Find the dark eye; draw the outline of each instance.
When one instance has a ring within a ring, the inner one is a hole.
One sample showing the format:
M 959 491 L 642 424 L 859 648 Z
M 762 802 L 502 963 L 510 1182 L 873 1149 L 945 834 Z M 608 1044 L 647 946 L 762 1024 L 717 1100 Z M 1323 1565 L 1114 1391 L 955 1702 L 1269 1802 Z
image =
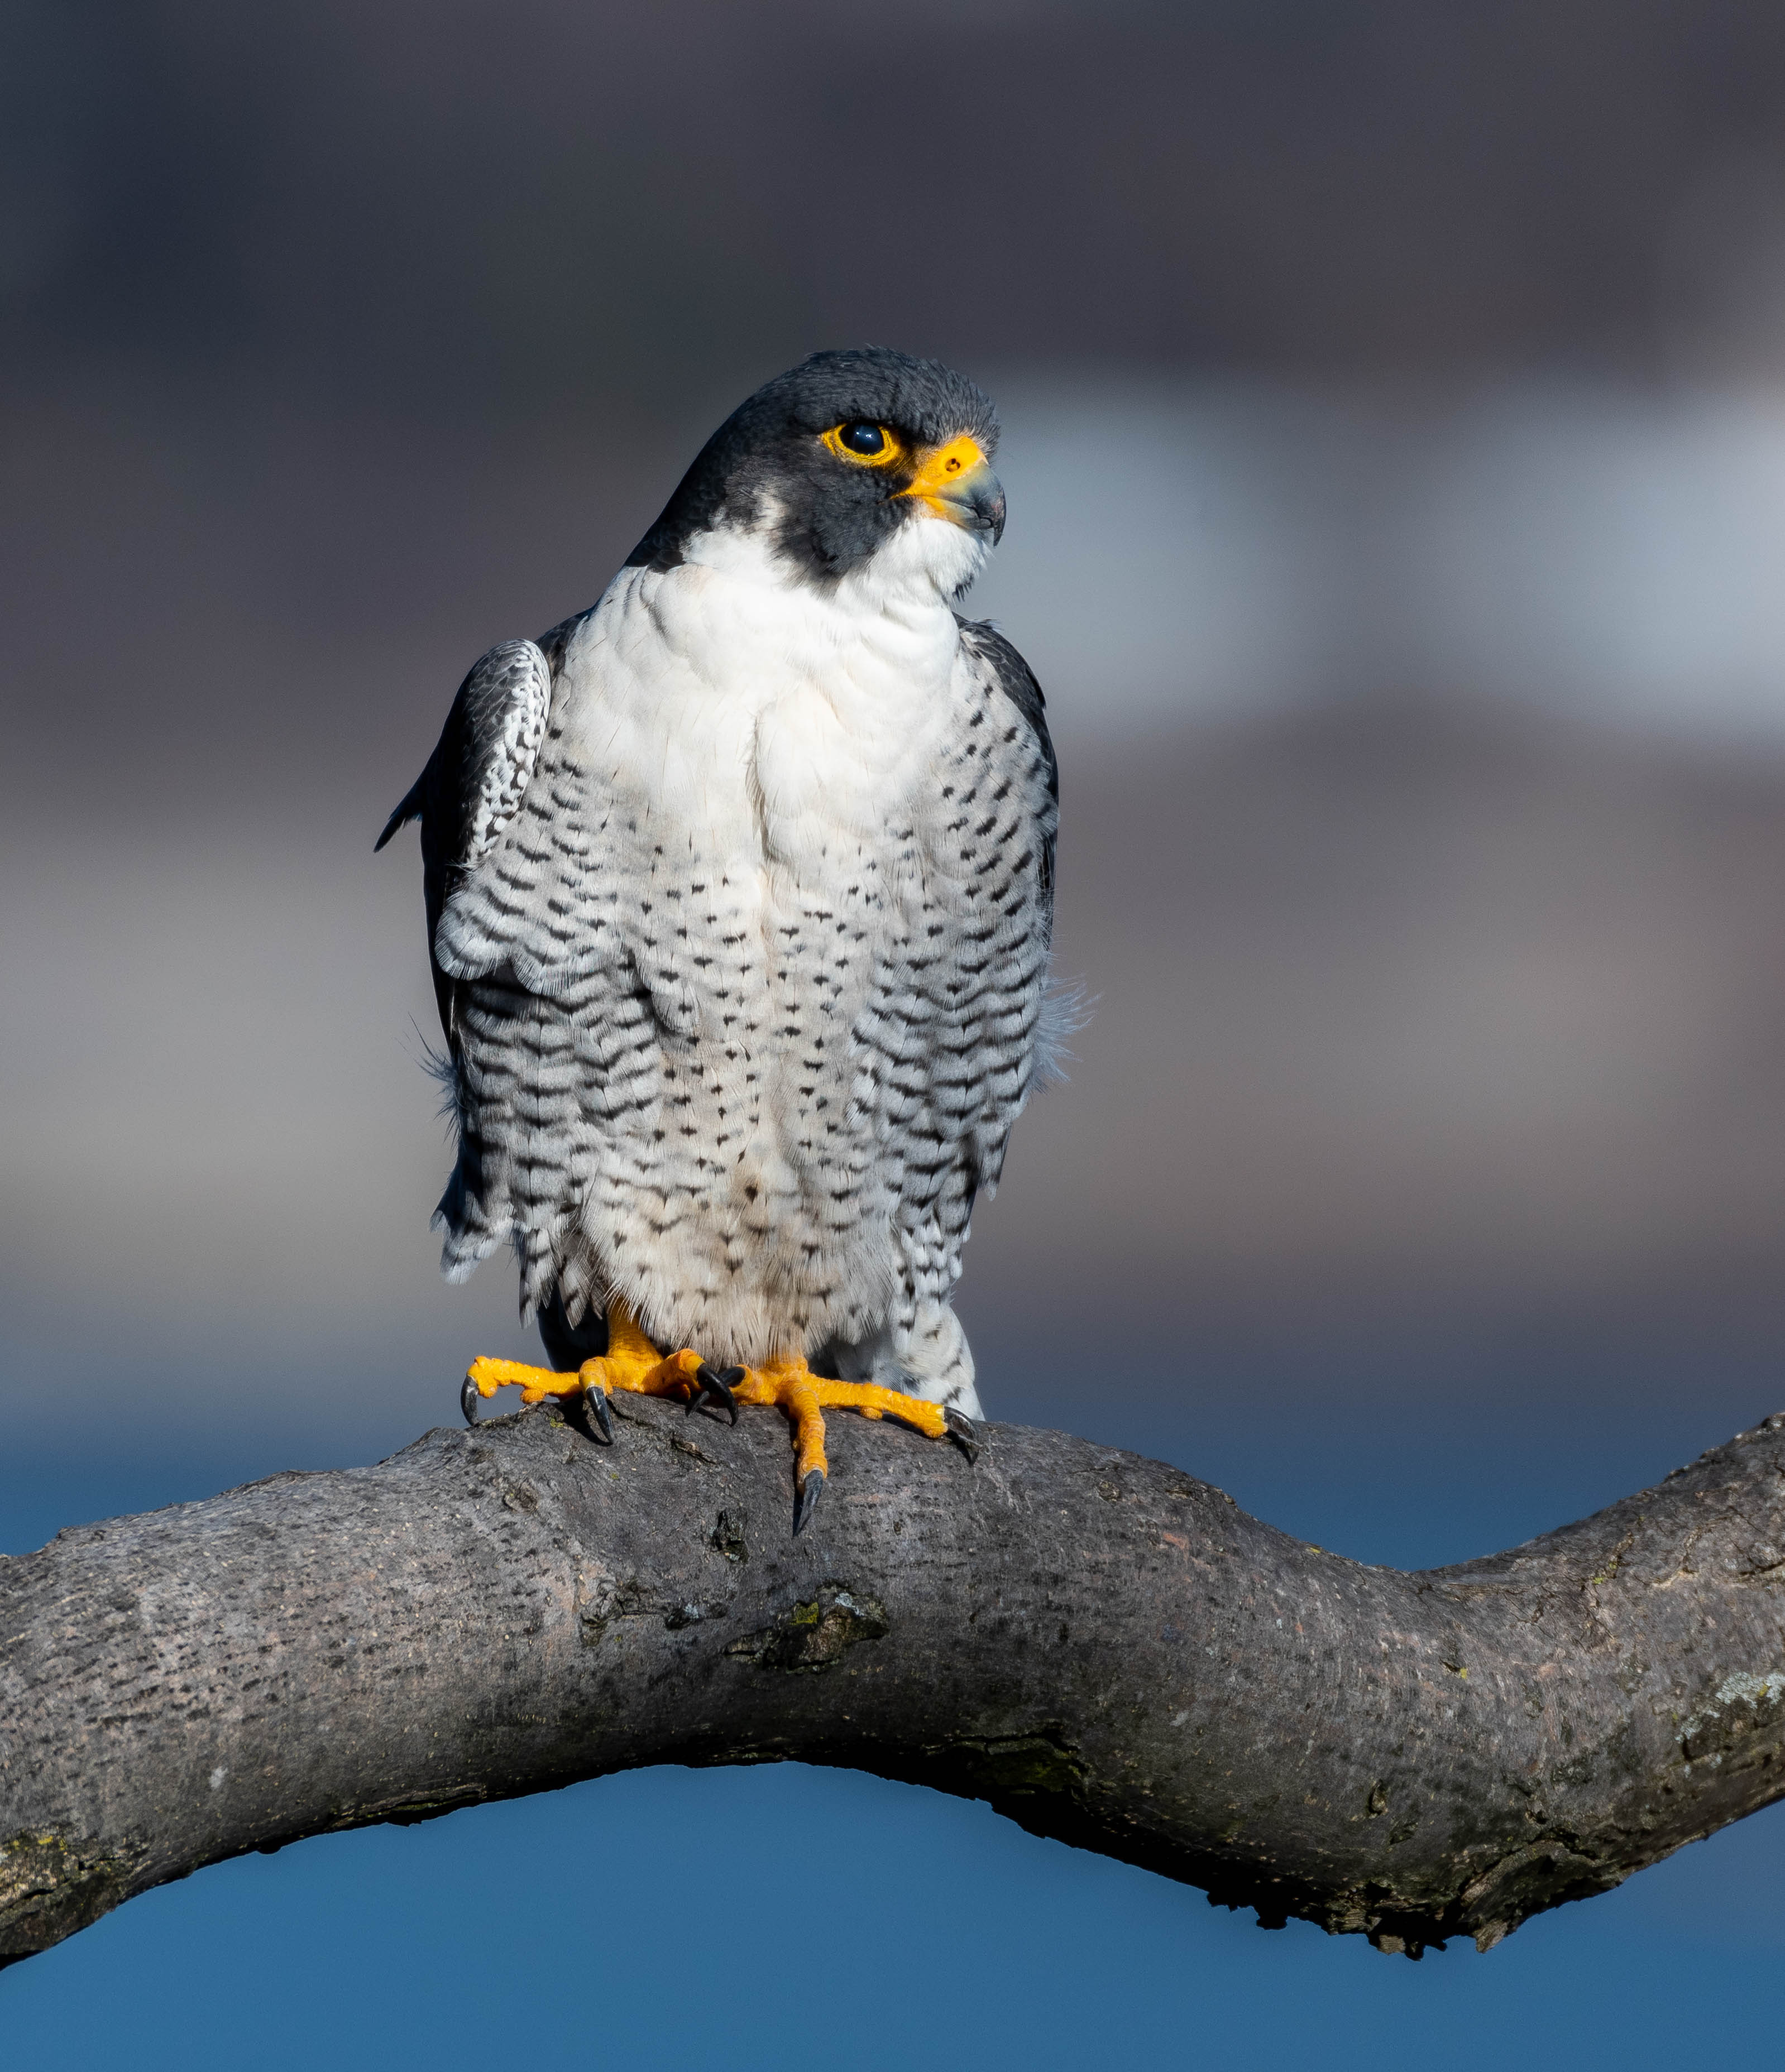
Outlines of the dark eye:
M 863 456 L 876 456 L 883 451 L 886 443 L 885 433 L 878 425 L 866 421 L 856 421 L 842 426 L 838 434 L 840 442 L 850 451 Z

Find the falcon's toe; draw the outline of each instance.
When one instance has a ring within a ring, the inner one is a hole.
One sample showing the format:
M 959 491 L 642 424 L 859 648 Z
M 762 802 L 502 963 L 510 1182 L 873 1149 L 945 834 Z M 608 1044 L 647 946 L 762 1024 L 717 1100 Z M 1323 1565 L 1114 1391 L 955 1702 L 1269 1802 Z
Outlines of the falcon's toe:
M 531 1407 L 551 1396 L 582 1406 L 604 1442 L 612 1443 L 607 1398 L 614 1391 L 686 1398 L 690 1406 L 709 1396 L 730 1408 L 734 1422 L 737 1410 L 727 1383 L 740 1369 L 717 1373 L 693 1350 L 686 1347 L 665 1356 L 660 1355 L 622 1304 L 615 1301 L 607 1310 L 608 1350 L 574 1371 L 562 1371 L 507 1359 L 480 1357 L 471 1363 L 461 1390 L 461 1404 L 467 1423 L 477 1422 L 478 1403 L 507 1385 L 521 1388 L 523 1404 Z
M 871 1420 L 892 1418 L 933 1439 L 953 1438 L 973 1459 L 977 1450 L 972 1424 L 960 1413 L 919 1397 L 876 1384 L 837 1381 L 813 1374 L 804 1359 L 775 1362 L 746 1371 L 732 1388 L 738 1403 L 773 1405 L 782 1409 L 794 1425 L 796 1492 L 793 1531 L 799 1533 L 812 1515 L 828 1473 L 824 1412 L 826 1408 L 847 1408 Z

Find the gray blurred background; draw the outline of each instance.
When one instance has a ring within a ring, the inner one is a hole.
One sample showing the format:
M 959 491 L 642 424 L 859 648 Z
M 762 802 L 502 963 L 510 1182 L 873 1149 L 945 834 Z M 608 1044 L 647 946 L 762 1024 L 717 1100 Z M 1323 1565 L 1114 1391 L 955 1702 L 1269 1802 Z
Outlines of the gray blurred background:
M 12 0 L 0 17 L 0 465 L 6 777 L 0 824 L 0 1547 L 283 1469 L 371 1461 L 450 1417 L 468 1355 L 523 1350 L 506 1261 L 446 1289 L 427 1223 L 449 1157 L 420 1055 L 432 1024 L 413 838 L 370 852 L 475 656 L 594 600 L 716 421 L 753 386 L 815 347 L 874 340 L 946 357 L 1001 400 L 1010 526 L 978 606 L 1004 621 L 1045 684 L 1063 760 L 1059 970 L 1096 999 L 1067 1084 L 1037 1102 L 973 1236 L 962 1296 L 990 1409 L 1167 1456 L 1285 1527 L 1365 1560 L 1436 1563 L 1500 1548 L 1630 1490 L 1785 1403 L 1785 19 L 1776 0 L 1137 0 L 638 1 Z M 853 2065 L 1501 2064 L 1544 2049 L 1578 2070 L 1775 2056 L 1784 1855 L 1777 1807 L 1495 1951 L 1400 1966 L 1301 1927 L 1266 1938 L 1161 1881 L 1026 1837 L 985 1811 L 859 1776 L 658 1772 L 230 1864 L 129 1906 L 5 1980 L 6 2035 L 47 2062 L 199 2066 L 508 2063 L 798 2068 L 840 2062 L 823 2020 L 792 2021 L 786 1967 L 743 1966 L 700 1911 L 945 1926 L 971 1956 L 876 2000 L 845 2054 Z M 620 1963 L 600 1958 L 616 1901 L 640 1926 Z
M 1064 767 L 1059 968 L 1096 999 L 1068 1084 L 1036 1104 L 974 1237 L 963 1296 L 993 1409 L 1167 1449 L 1211 1474 L 1303 1436 L 1316 1513 L 1343 1438 L 1351 1475 L 1431 1494 L 1419 1534 L 1382 1515 L 1383 1549 L 1434 1558 L 1642 1477 L 1785 1400 L 1785 13 L 1730 0 L 1504 4 L 90 4 L 15 0 L 0 28 L 7 808 L 4 820 L 3 1383 L 19 1442 L 253 1466 L 372 1457 L 446 1414 L 467 1354 L 520 1347 L 506 1262 L 449 1291 L 426 1224 L 448 1158 L 419 1053 L 431 1025 L 413 839 L 370 849 L 476 654 L 591 602 L 716 421 L 756 383 L 816 346 L 875 339 L 950 359 L 1001 399 L 1011 524 L 977 605 L 1010 630 L 1046 685 Z M 1528 1516 L 1470 1511 L 1487 1445 L 1520 1464 Z

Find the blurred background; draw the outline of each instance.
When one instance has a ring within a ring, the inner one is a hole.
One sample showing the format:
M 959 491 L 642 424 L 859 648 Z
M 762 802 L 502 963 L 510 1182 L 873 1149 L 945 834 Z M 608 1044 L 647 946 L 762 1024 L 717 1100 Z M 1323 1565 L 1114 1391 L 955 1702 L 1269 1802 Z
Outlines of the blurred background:
M 1005 624 L 1044 683 L 1063 763 L 1059 970 L 1096 999 L 1067 1084 L 1036 1103 L 975 1234 L 962 1296 L 990 1411 L 1169 1457 L 1276 1523 L 1368 1560 L 1433 1564 L 1504 1546 L 1640 1486 L 1785 1401 L 1785 12 L 1756 0 L 1184 0 L 471 3 L 15 0 L 0 18 L 0 587 L 6 618 L 0 1020 L 0 1548 L 277 1470 L 372 1461 L 449 1416 L 467 1355 L 524 1350 L 504 1264 L 446 1289 L 427 1223 L 448 1160 L 420 1054 L 432 1024 L 413 837 L 370 853 L 477 654 L 593 602 L 715 422 L 756 384 L 817 346 L 875 341 L 949 359 L 999 398 L 1010 530 L 973 607 Z M 0 1982 L 10 2030 L 71 2062 L 605 2062 L 643 2066 L 1170 2061 L 1495 2063 L 1537 2023 L 1570 2066 L 1661 2063 L 1770 2044 L 1785 1910 L 1776 1810 L 1479 1958 L 1458 1948 L 1414 1968 L 1299 1927 L 1269 1937 L 1179 1888 L 1023 1836 L 986 1812 L 871 1779 L 792 1771 L 651 1774 L 224 1866 L 133 1906 Z M 516 1933 L 530 1914 L 675 1921 L 703 1888 L 742 1908 L 914 1925 L 970 1963 L 873 2016 L 841 1979 L 832 2030 L 797 2016 L 783 1981 L 643 1932 L 594 1971 Z M 785 1848 L 796 1819 L 831 1838 L 818 1865 Z

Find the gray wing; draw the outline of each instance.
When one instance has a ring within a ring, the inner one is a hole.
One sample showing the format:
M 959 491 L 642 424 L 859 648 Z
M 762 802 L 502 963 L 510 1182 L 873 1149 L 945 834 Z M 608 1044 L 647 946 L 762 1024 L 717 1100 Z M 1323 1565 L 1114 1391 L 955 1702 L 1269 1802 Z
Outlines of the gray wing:
M 1035 678 L 1013 647 L 990 626 L 962 621 L 961 643 L 979 694 L 959 741 L 936 771 L 934 792 L 913 835 L 923 860 L 911 897 L 853 1035 L 859 1065 L 854 1101 L 874 1116 L 880 1178 L 888 1186 L 904 1265 L 892 1322 L 895 1338 L 913 1343 L 928 1329 L 943 1330 L 977 1194 L 995 1190 L 1011 1128 L 1045 1069 L 1043 1021 L 1049 988 L 1058 773 Z
M 459 1141 L 455 1170 L 434 1218 L 446 1230 L 442 1264 L 450 1277 L 461 1280 L 511 1231 L 519 1231 L 524 1253 L 524 1291 L 530 1302 L 543 1299 L 552 1273 L 553 1241 L 569 1191 L 580 1079 L 575 1002 L 542 998 L 516 973 L 517 957 L 495 942 L 482 960 L 455 955 L 450 942 L 454 911 L 473 887 L 475 899 L 506 898 L 496 861 L 508 853 L 507 837 L 551 779 L 543 764 L 556 670 L 572 621 L 542 639 L 507 642 L 485 654 L 462 684 L 433 756 L 379 837 L 379 849 L 409 820 L 420 819 L 430 950 Z
M 467 680 L 430 766 L 393 819 L 422 818 L 431 948 L 459 1140 L 457 1166 L 435 1216 L 446 1231 L 442 1268 L 459 1281 L 511 1235 L 520 1254 L 524 1314 L 560 1294 L 574 1324 L 592 1293 L 590 1260 L 577 1235 L 577 1207 L 596 1161 L 657 1097 L 657 1061 L 664 1030 L 692 1034 L 696 1010 L 685 979 L 674 971 L 673 943 L 654 929 L 643 890 L 636 816 L 616 804 L 608 780 L 572 754 L 553 694 L 576 619 L 541 639 L 492 651 Z
M 971 885 L 971 898 L 945 985 L 934 997 L 943 1012 L 932 1073 L 933 1100 L 964 1124 L 966 1206 L 977 1190 L 994 1191 L 1010 1129 L 1050 1065 L 1047 1033 L 1058 816 L 1058 770 L 1039 682 L 1017 648 L 990 623 L 961 621 L 962 645 L 986 697 L 973 730 L 979 738 L 956 812 L 947 824 L 949 874 Z
M 1038 680 L 1021 654 L 993 623 L 959 619 L 963 645 L 977 665 L 981 680 L 1013 709 L 1021 733 L 1014 741 L 1006 738 L 1006 747 L 1025 742 L 1032 752 L 1035 768 L 1030 779 L 1035 807 L 1034 828 L 1039 848 L 1039 918 L 1045 938 L 1051 939 L 1053 915 L 1055 866 L 1058 815 L 1058 764 L 1045 716 L 1045 701 Z

